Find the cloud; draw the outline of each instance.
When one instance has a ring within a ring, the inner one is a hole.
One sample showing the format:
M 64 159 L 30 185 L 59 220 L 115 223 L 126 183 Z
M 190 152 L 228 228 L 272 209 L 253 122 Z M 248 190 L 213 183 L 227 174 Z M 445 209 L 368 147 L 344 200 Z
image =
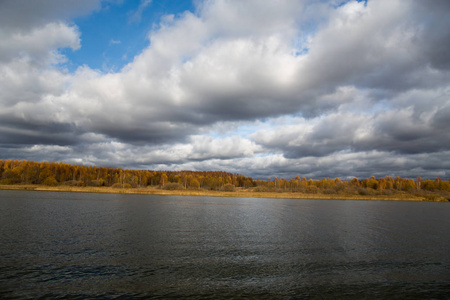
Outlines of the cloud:
M 21 32 L 13 33 L 0 29 L 0 38 L 3 42 L 0 46 L 0 61 L 7 62 L 16 59 L 26 59 L 36 63 L 58 63 L 64 58 L 56 53 L 57 49 L 69 47 L 75 50 L 79 49 L 80 43 L 79 33 L 76 27 L 71 27 L 62 23 L 49 23 L 42 27 L 35 28 L 28 32 Z
M 296 158 L 308 156 L 318 157 L 327 156 L 337 152 L 350 150 L 358 152 L 374 150 L 391 152 L 401 154 L 430 153 L 450 150 L 450 135 L 443 125 L 448 114 L 448 101 L 442 101 L 442 93 L 434 90 L 427 92 L 423 91 L 409 92 L 405 95 L 401 94 L 397 99 L 391 99 L 391 104 L 397 102 L 403 103 L 405 97 L 412 99 L 416 98 L 414 102 L 419 103 L 427 103 L 427 106 L 418 105 L 416 106 L 412 103 L 405 107 L 400 106 L 396 107 L 384 108 L 374 112 L 350 112 L 346 110 L 342 110 L 311 119 L 299 118 L 292 120 L 294 124 L 279 126 L 273 126 L 270 130 L 266 129 L 252 133 L 251 137 L 258 145 L 281 152 L 288 158 Z
M 121 42 L 122 41 L 118 40 L 111 39 L 109 42 L 110 45 L 114 45 L 121 44 Z
M 143 11 L 149 6 L 151 5 L 152 1 L 153 0 L 141 0 L 139 5 L 136 11 L 130 13 L 128 17 L 128 22 L 131 23 L 137 23 L 141 22 L 142 16 Z
M 101 9 L 100 1 L 63 2 L 51 0 L 27 6 L 31 11 L 19 9 L 22 1 L 3 1 L 0 5 L 0 143 L 3 156 L 39 157 L 38 149 L 46 149 L 60 160 L 144 168 L 220 169 L 259 176 L 287 175 L 299 173 L 314 176 L 367 176 L 385 173 L 448 173 L 448 165 L 435 165 L 450 149 L 450 137 L 445 129 L 449 123 L 450 60 L 447 54 L 450 28 L 448 1 L 434 1 L 425 5 L 422 1 L 383 0 L 362 2 L 352 1 L 339 5 L 334 1 L 199 1 L 195 11 L 163 16 L 159 24 L 148 32 L 149 45 L 119 72 L 101 72 L 82 65 L 74 72 L 66 71 L 61 64 L 67 59 L 60 49 L 78 50 L 82 46 L 79 29 L 71 20 L 75 17 Z M 138 8 L 128 17 L 131 22 L 140 22 L 144 9 L 151 9 L 151 1 L 141 1 Z M 217 128 L 226 128 L 227 136 L 217 137 Z M 121 42 L 111 38 L 110 44 Z
M 49 23 L 60 22 L 68 22 L 76 17 L 88 14 L 101 8 L 101 0 L 68 0 L 64 1 L 54 0 L 33 1 L 21 0 L 2 0 L 0 3 L 0 27 L 6 30 L 23 31 L 29 31 L 36 27 L 42 27 Z
M 205 170 L 201 168 L 202 162 L 211 160 L 232 162 L 243 157 L 251 157 L 261 149 L 249 140 L 237 136 L 221 138 L 215 138 L 199 135 L 190 137 L 188 143 L 179 143 L 168 145 L 151 145 L 135 146 L 116 141 L 112 141 L 105 136 L 85 132 L 78 137 L 78 142 L 74 144 L 63 146 L 48 144 L 32 145 L 21 145 L 17 143 L 10 143 L 16 145 L 10 148 L 4 147 L 2 152 L 8 154 L 14 153 L 18 159 L 41 156 L 49 160 L 64 157 L 64 161 L 77 162 L 82 162 L 86 164 L 99 164 L 105 166 L 115 166 L 141 168 L 155 168 L 176 169 L 180 170 L 194 162 L 196 170 Z

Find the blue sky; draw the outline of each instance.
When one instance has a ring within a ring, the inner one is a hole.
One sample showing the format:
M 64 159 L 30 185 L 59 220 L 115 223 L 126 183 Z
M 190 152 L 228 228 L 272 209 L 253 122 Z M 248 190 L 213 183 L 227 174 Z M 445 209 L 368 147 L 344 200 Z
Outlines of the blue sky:
M 0 7 L 0 159 L 26 159 L 40 161 L 59 161 L 89 165 L 162 170 L 222 170 L 258 178 L 302 176 L 316 178 L 388 176 L 450 178 L 450 136 L 446 129 L 450 124 L 450 58 L 448 54 L 450 1 L 357 0 L 285 0 L 271 1 L 249 0 L 142 1 L 98 0 L 48 0 L 42 1 L 2 0 Z
M 68 59 L 66 66 L 69 70 L 74 71 L 79 65 L 87 65 L 91 68 L 106 71 L 119 71 L 123 66 L 132 61 L 134 57 L 138 54 L 149 44 L 148 35 L 152 29 L 157 29 L 161 16 L 172 14 L 176 16 L 186 11 L 190 11 L 194 12 L 194 7 L 191 1 L 154 0 L 150 1 L 127 0 L 125 1 L 115 1 L 103 3 L 100 9 L 91 14 L 78 17 L 73 20 L 81 33 L 81 48 L 75 51 L 68 49 L 62 50 Z

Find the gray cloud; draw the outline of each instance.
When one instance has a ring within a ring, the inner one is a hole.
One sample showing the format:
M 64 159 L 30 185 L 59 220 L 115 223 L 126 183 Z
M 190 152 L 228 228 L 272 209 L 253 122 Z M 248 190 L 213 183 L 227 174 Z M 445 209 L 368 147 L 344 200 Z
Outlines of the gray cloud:
M 64 0 L 66 1 L 52 0 L 30 1 L 24 0 L 2 0 L 0 3 L 0 24 L 1 28 L 30 30 L 35 27 L 39 27 L 52 22 L 59 21 L 69 21 L 73 18 L 78 16 L 87 14 L 93 11 L 101 8 L 101 0 Z
M 307 156 L 318 157 L 328 156 L 334 153 L 347 150 L 361 152 L 373 150 L 390 152 L 401 154 L 431 153 L 450 150 L 450 134 L 445 126 L 448 113 L 448 105 L 443 107 L 433 104 L 432 99 L 427 99 L 430 111 L 414 111 L 413 107 L 384 110 L 374 114 L 367 114 L 343 112 L 339 112 L 309 120 L 303 119 L 298 119 L 297 124 L 277 127 L 270 130 L 263 130 L 253 134 L 252 139 L 259 144 L 270 149 L 281 152 L 288 158 L 298 158 Z
M 287 159 L 281 156 L 265 157 L 254 159 L 244 159 L 237 162 L 233 162 L 233 168 L 227 167 L 232 170 L 238 170 L 245 167 L 247 172 L 257 178 L 265 179 L 269 177 L 290 178 L 299 175 L 303 177 L 320 179 L 326 177 L 333 178 L 338 177 L 346 179 L 351 179 L 352 177 L 365 178 L 372 176 L 380 177 L 389 176 L 400 176 L 410 178 L 414 178 L 419 175 L 425 178 L 434 178 L 439 175 L 446 179 L 450 174 L 448 170 L 450 166 L 445 158 L 449 155 L 450 151 L 432 154 L 399 155 L 394 153 L 373 151 L 353 153 L 348 151 L 344 151 L 328 156 L 319 158 L 313 157 L 308 157 L 293 159 Z M 226 165 L 222 167 L 226 170 Z

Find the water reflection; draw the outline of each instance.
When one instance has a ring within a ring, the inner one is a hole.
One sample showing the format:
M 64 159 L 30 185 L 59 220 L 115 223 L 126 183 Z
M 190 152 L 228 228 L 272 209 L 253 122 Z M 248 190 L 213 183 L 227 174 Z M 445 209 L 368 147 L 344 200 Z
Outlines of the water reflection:
M 171 197 L 161 196 L 59 193 L 0 191 L 0 297 L 63 297 L 72 295 L 81 298 L 104 297 L 221 298 L 310 298 L 314 299 L 357 298 L 444 298 L 449 294 L 450 266 L 449 250 L 450 240 L 448 232 L 450 207 L 444 203 L 435 203 L 317 200 Z

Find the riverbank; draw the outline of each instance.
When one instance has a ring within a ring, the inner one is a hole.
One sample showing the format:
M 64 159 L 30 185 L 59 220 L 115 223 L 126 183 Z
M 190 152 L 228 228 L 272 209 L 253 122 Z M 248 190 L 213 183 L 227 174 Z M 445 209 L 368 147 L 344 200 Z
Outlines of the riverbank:
M 184 196 L 200 196 L 223 197 L 267 198 L 311 199 L 325 199 L 348 200 L 377 200 L 400 201 L 435 201 L 444 202 L 449 201 L 442 197 L 433 197 L 433 198 L 409 194 L 377 195 L 357 195 L 335 194 L 312 194 L 293 192 L 284 192 L 280 193 L 276 192 L 257 192 L 243 189 L 232 192 L 205 190 L 166 190 L 155 187 L 137 188 L 127 188 L 97 187 L 52 186 L 36 185 L 0 185 L 0 190 L 19 190 L 42 191 L 74 192 L 93 193 L 106 193 L 129 194 L 169 195 Z

